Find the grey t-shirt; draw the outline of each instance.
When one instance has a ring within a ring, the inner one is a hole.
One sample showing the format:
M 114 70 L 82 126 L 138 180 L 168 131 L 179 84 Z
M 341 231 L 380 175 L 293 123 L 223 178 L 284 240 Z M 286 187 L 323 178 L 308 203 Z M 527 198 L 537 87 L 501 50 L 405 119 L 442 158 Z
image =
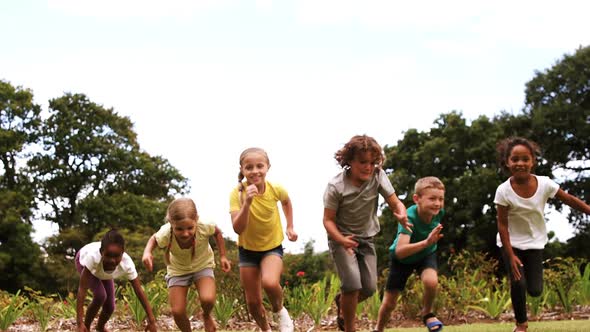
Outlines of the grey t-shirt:
M 347 171 L 345 170 L 330 180 L 324 194 L 324 207 L 336 211 L 336 218 L 335 222 L 340 232 L 344 235 L 355 235 L 361 237 L 371 237 L 377 234 L 380 229 L 377 214 L 379 194 L 385 198 L 391 196 L 395 191 L 386 173 L 381 169 L 377 169 L 372 178 L 358 187 L 351 184 L 346 175 Z

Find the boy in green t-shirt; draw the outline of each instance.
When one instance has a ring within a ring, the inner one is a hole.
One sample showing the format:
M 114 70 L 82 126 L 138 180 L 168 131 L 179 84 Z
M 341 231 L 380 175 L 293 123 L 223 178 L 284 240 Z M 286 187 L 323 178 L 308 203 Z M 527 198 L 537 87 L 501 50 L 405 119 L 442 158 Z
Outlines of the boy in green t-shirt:
M 429 331 L 442 331 L 443 325 L 432 312 L 432 308 L 438 283 L 436 248 L 438 240 L 443 237 L 441 231 L 443 227 L 440 222 L 444 214 L 444 198 L 445 188 L 443 183 L 436 177 L 426 177 L 418 180 L 415 185 L 415 192 L 413 196 L 414 205 L 407 209 L 408 221 L 414 225 L 412 233 L 399 224 L 397 235 L 390 249 L 390 266 L 386 289 L 382 304 L 380 308 L 377 322 L 376 331 L 382 332 L 386 325 L 409 276 L 416 270 L 419 274 L 424 286 L 423 308 L 421 313 L 423 321 Z

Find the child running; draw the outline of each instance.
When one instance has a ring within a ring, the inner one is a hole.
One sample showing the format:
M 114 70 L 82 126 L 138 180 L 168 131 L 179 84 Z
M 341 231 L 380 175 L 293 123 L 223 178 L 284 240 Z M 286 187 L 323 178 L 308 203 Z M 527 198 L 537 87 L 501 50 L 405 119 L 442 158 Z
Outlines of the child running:
M 167 274 L 165 278 L 168 288 L 171 311 L 177 326 L 183 332 L 191 332 L 191 325 L 186 312 L 188 290 L 190 286 L 194 284 L 198 292 L 199 299 L 203 312 L 204 329 L 208 332 L 215 331 L 216 327 L 211 312 L 215 304 L 216 288 L 213 269 L 215 266 L 213 250 L 209 244 L 209 237 L 213 236 L 219 251 L 221 268 L 224 272 L 228 272 L 232 266 L 226 256 L 225 243 L 220 229 L 213 224 L 203 222 L 199 217 L 196 206 L 193 200 L 189 198 L 178 198 L 169 204 L 166 217 L 167 223 L 161 226 L 158 232 L 151 236 L 144 250 L 142 260 L 148 271 L 153 271 L 153 258 L 152 253 L 155 247 L 165 248 L 165 260 L 167 267 Z
M 141 285 L 133 260 L 125 251 L 125 239 L 114 229 L 107 232 L 102 238 L 100 242 L 93 242 L 86 245 L 77 252 L 75 258 L 75 265 L 80 277 L 77 299 L 77 332 L 88 332 L 94 319 L 102 307 L 96 326 L 96 330 L 107 332 L 106 324 L 111 316 L 115 309 L 115 287 L 113 278 L 125 277 L 130 280 L 134 291 L 141 303 L 147 315 L 148 321 L 145 331 L 157 331 L 156 321 L 150 305 Z M 92 300 L 84 317 L 84 302 L 89 288 L 93 292 Z
M 341 293 L 336 296 L 335 301 L 338 309 L 337 322 L 340 331 L 355 331 L 355 316 L 357 304 L 369 297 L 375 292 L 377 285 L 377 261 L 373 238 L 380 230 L 377 213 L 379 194 L 384 198 L 397 220 L 410 232 L 405 206 L 398 198 L 388 176 L 382 168 L 384 157 L 381 147 L 374 138 L 364 135 L 359 135 L 354 137 L 335 153 L 335 159 L 344 170 L 332 179 L 328 184 L 324 194 L 324 210 L 323 223 L 328 235 L 328 243 L 341 283 Z
M 541 295 L 543 288 L 543 249 L 548 240 L 544 216 L 544 208 L 548 199 L 555 197 L 571 207 L 586 214 L 590 214 L 590 206 L 576 197 L 565 192 L 553 181 L 549 177 L 533 175 L 536 164 L 536 159 L 539 154 L 539 148 L 536 143 L 521 137 L 512 137 L 500 141 L 497 145 L 498 166 L 511 175 L 509 179 L 498 186 L 494 200 L 497 211 L 497 223 L 498 227 L 497 244 L 501 249 L 506 269 L 510 277 L 510 291 L 516 322 L 515 331 L 527 331 L 528 322 L 526 307 L 526 292 L 535 297 Z
M 416 182 L 413 197 L 414 205 L 407 209 L 408 220 L 413 224 L 413 232 L 409 232 L 399 224 L 397 235 L 390 249 L 390 265 L 385 294 L 378 315 L 376 331 L 383 332 L 392 312 L 395 308 L 400 294 L 405 287 L 408 277 L 416 270 L 424 286 L 423 305 L 421 314 L 423 322 L 429 331 L 442 331 L 443 325 L 436 317 L 432 310 L 438 284 L 438 266 L 436 253 L 438 240 L 442 237 L 441 231 L 443 227 L 440 223 L 444 213 L 444 200 L 445 188 L 443 183 L 437 177 L 423 177 Z
M 282 242 L 284 238 L 277 202 L 281 202 L 283 212 L 286 219 L 286 233 L 289 241 L 296 241 L 298 236 L 293 227 L 293 211 L 291 201 L 286 190 L 278 184 L 266 181 L 266 176 L 270 166 L 268 155 L 262 148 L 249 148 L 240 153 L 240 169 L 238 177 L 239 185 L 230 193 L 230 212 L 234 231 L 238 234 L 240 280 L 244 290 L 248 309 L 263 332 L 267 332 L 271 330 L 262 301 L 262 289 L 264 289 L 270 301 L 275 318 L 279 323 L 279 331 L 284 332 L 290 332 L 294 330 L 294 324 L 283 304 L 283 290 L 280 284 L 280 279 L 283 266 L 282 258 L 283 252 Z

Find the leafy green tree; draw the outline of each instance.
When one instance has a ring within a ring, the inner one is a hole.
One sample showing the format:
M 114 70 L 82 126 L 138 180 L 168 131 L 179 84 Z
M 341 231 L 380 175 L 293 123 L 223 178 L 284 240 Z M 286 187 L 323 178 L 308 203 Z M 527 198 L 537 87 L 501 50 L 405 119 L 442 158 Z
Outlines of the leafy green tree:
M 130 118 L 120 116 L 114 111 L 92 102 L 84 94 L 66 94 L 62 97 L 49 101 L 49 114 L 40 129 L 42 153 L 33 156 L 28 163 L 31 173 L 36 180 L 40 202 L 50 210 L 41 217 L 58 225 L 60 233 L 46 240 L 47 264 L 52 281 L 48 287 L 57 291 L 69 291 L 77 281 L 72 260 L 76 251 L 85 244 L 97 239 L 97 235 L 112 227 L 118 228 L 121 232 L 131 234 L 134 241 L 144 244 L 148 238 L 162 222 L 168 202 L 177 194 L 184 194 L 188 189 L 187 179 L 164 158 L 150 155 L 140 149 Z
M 572 55 L 566 55 L 549 69 L 536 72 L 535 77 L 527 83 L 525 92 L 526 96 L 524 113 L 531 118 L 533 137 L 542 147 L 544 156 L 551 164 L 552 171 L 564 175 L 560 184 L 563 189 L 577 196 L 586 202 L 590 202 L 590 46 L 581 47 Z M 590 219 L 575 210 L 569 214 L 569 219 L 574 225 L 587 224 Z M 556 206 L 560 209 L 561 203 L 556 201 Z
M 58 224 L 61 230 L 80 225 L 89 238 L 99 230 L 107 226 L 134 227 L 147 224 L 155 226 L 154 215 L 159 214 L 161 219 L 162 206 L 175 194 L 184 193 L 187 188 L 187 180 L 171 165 L 163 158 L 150 156 L 140 150 L 130 118 L 120 116 L 111 109 L 107 109 L 88 100 L 86 96 L 79 94 L 68 94 L 50 101 L 50 115 L 42 127 L 43 147 L 46 153 L 33 157 L 29 164 L 39 182 L 40 199 L 51 207 L 51 212 L 44 217 Z M 109 207 L 116 199 L 123 199 L 123 206 Z M 151 215 L 147 220 L 141 218 L 147 214 Z
M 19 164 L 26 156 L 26 152 L 37 139 L 37 127 L 40 122 L 40 107 L 33 103 L 33 95 L 31 91 L 25 89 L 13 87 L 10 83 L 0 80 L 0 227 L 0 287 L 13 292 L 25 285 L 33 286 L 38 285 L 35 281 L 35 276 L 41 275 L 41 252 L 39 246 L 32 241 L 31 234 L 32 226 L 31 222 L 34 206 L 34 190 L 27 176 L 23 174 Z
M 543 150 L 544 157 L 548 162 L 553 172 L 560 175 L 559 181 L 562 189 L 578 197 L 586 202 L 590 202 L 590 46 L 578 48 L 572 55 L 565 55 L 550 68 L 536 73 L 534 78 L 526 84 L 526 96 L 524 113 L 531 118 L 533 135 L 534 139 L 539 142 Z M 568 219 L 576 228 L 576 235 L 568 241 L 566 253 L 573 256 L 590 257 L 590 218 L 585 215 L 574 210 L 569 212 Z M 554 201 L 556 208 L 561 210 L 562 206 L 560 201 Z

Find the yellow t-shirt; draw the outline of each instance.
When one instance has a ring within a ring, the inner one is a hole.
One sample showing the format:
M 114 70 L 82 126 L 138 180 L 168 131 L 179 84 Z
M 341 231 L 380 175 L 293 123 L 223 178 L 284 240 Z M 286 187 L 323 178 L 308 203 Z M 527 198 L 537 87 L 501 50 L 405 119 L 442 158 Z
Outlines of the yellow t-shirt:
M 282 243 L 284 237 L 277 202 L 288 200 L 288 193 L 282 186 L 265 181 L 265 192 L 261 195 L 255 196 L 250 206 L 249 215 L 249 220 L 245 230 L 239 236 L 238 241 L 238 245 L 246 249 L 254 251 L 264 251 L 272 249 L 278 246 Z M 240 192 L 236 186 L 230 195 L 230 213 L 239 211 L 241 207 L 241 203 L 239 197 Z M 242 191 L 243 198 L 245 200 L 245 192 Z
M 214 268 L 215 266 L 213 250 L 209 244 L 209 237 L 215 233 L 215 225 L 210 223 L 203 223 L 200 219 L 197 223 L 197 230 L 195 233 L 195 242 L 194 255 L 192 248 L 184 249 L 180 248 L 174 236 L 171 236 L 171 227 L 170 223 L 163 224 L 155 235 L 157 243 L 160 248 L 166 248 L 172 238 L 172 243 L 169 254 L 170 263 L 167 267 L 167 272 L 169 276 L 180 276 L 200 271 L 206 268 Z

